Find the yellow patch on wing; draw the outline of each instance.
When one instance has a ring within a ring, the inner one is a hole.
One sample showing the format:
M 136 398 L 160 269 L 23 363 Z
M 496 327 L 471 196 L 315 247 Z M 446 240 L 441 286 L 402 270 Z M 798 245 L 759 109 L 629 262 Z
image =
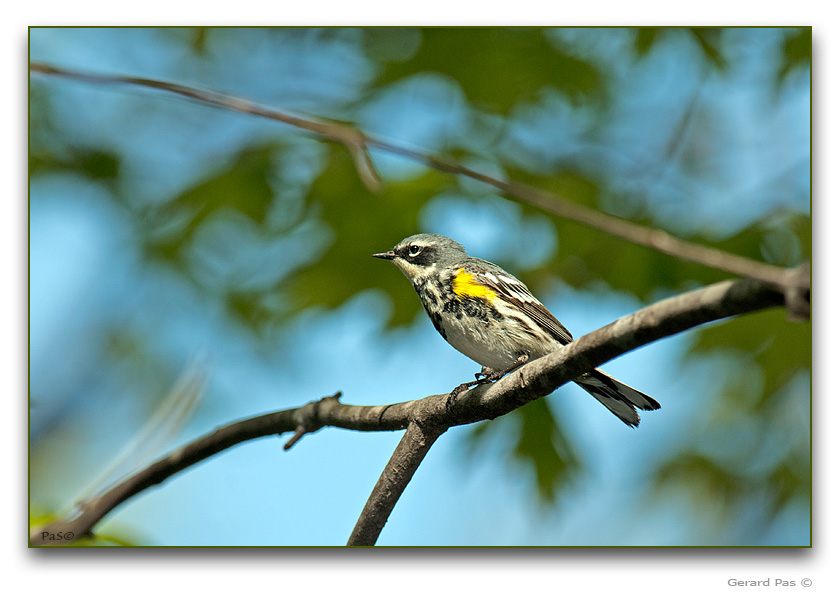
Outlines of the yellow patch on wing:
M 474 276 L 461 268 L 453 280 L 452 288 L 455 294 L 459 297 L 468 298 L 472 297 L 477 298 L 483 298 L 491 302 L 496 296 L 496 292 L 489 288 L 475 281 Z

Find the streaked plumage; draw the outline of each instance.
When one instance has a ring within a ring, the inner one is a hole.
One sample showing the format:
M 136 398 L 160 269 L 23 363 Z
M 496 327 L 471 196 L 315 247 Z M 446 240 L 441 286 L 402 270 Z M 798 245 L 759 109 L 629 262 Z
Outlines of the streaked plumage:
M 426 311 L 439 333 L 456 349 L 489 370 L 502 372 L 514 366 L 523 354 L 531 360 L 541 357 L 572 341 L 572 335 L 531 293 L 524 283 L 500 267 L 490 262 L 469 256 L 460 244 L 442 235 L 420 234 L 405 238 L 391 250 L 373 256 L 393 261 L 412 283 Z M 598 368 L 574 380 L 629 426 L 638 426 L 639 418 L 636 408 L 652 411 L 661 407 L 655 400 L 613 378 Z

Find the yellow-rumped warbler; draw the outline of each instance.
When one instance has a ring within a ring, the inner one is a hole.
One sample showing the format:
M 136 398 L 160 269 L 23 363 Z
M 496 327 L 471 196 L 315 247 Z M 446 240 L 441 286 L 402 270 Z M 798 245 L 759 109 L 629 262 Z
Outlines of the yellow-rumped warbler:
M 417 234 L 402 240 L 390 251 L 372 256 L 393 261 L 411 282 L 435 328 L 457 350 L 482 365 L 482 375 L 497 378 L 526 360 L 535 360 L 573 341 L 571 333 L 534 297 L 524 283 L 493 263 L 469 256 L 463 246 L 448 237 L 436 234 Z M 640 419 L 636 409 L 655 410 L 661 407 L 654 399 L 618 381 L 599 369 L 595 369 L 573 380 L 629 426 L 638 426 Z

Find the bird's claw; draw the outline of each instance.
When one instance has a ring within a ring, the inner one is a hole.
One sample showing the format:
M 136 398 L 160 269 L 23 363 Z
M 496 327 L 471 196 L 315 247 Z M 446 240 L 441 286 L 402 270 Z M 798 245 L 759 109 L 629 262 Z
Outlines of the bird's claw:
M 464 393 L 468 391 L 471 387 L 482 384 L 492 383 L 499 380 L 507 374 L 517 369 L 526 363 L 529 359 L 528 355 L 521 355 L 511 367 L 502 371 L 495 371 L 489 367 L 483 366 L 480 372 L 475 374 L 475 381 L 468 382 L 461 384 L 452 390 L 447 400 L 447 409 L 451 411 L 454 406 L 455 400 Z

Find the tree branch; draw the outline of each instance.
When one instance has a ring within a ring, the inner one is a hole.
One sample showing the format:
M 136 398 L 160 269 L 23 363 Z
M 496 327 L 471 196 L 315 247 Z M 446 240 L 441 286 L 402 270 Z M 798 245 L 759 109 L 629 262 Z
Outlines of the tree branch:
M 380 406 L 356 406 L 339 403 L 337 394 L 299 408 L 281 411 L 233 423 L 188 444 L 123 481 L 102 495 L 82 504 L 77 515 L 34 530 L 30 536 L 30 546 L 67 543 L 89 533 L 106 514 L 133 496 L 163 481 L 184 469 L 230 447 L 248 440 L 288 432 L 295 433 L 287 448 L 304 434 L 329 426 L 361 431 L 390 431 L 409 428 L 378 482 L 356 526 L 348 544 L 373 544 L 417 466 L 436 438 L 449 427 L 495 418 L 553 392 L 556 388 L 595 367 L 641 346 L 711 321 L 783 305 L 788 288 L 752 279 L 723 282 L 657 302 L 578 339 L 555 352 L 529 363 L 493 384 L 480 385 L 461 395 L 451 406 L 447 406 L 448 394 L 428 396 L 424 399 Z M 73 533 L 73 538 L 58 542 L 49 540 L 51 534 Z M 793 270 L 785 277 L 793 279 L 802 271 Z
M 374 546 L 396 503 L 434 442 L 448 428 L 444 425 L 436 424 L 425 427 L 418 422 L 412 420 L 406 431 L 374 487 L 351 534 L 347 546 Z
M 361 179 L 374 192 L 382 186 L 368 154 L 368 146 L 417 161 L 440 171 L 468 177 L 491 186 L 512 197 L 553 214 L 680 259 L 734 274 L 758 279 L 781 287 L 790 285 L 785 269 L 677 238 L 660 230 L 654 230 L 609 214 L 588 208 L 553 193 L 516 182 L 506 182 L 445 159 L 403 147 L 371 136 L 350 126 L 311 117 L 307 118 L 264 107 L 243 98 L 148 78 L 103 75 L 67 70 L 40 63 L 30 63 L 30 71 L 43 74 L 102 84 L 124 84 L 149 88 L 190 98 L 214 106 L 280 121 L 342 144 L 349 150 Z M 810 282 L 791 291 L 788 309 L 791 316 L 797 319 L 806 319 L 809 314 L 801 311 L 803 293 L 810 290 Z

